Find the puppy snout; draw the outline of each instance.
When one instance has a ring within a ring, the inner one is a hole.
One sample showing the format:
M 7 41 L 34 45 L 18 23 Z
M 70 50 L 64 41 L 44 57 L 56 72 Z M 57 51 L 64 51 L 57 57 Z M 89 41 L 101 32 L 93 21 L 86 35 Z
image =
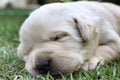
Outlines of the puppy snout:
M 50 60 L 44 60 L 40 61 L 37 65 L 36 63 L 36 69 L 39 74 L 44 75 L 45 75 L 49 72 L 50 68 Z

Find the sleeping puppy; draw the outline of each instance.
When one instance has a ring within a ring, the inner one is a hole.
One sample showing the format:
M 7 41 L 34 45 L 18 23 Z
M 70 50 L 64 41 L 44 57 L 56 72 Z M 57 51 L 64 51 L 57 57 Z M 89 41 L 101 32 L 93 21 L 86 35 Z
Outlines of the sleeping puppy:
M 18 48 L 18 54 L 20 58 L 21 59 L 25 61 L 25 67 L 30 74 L 34 76 L 45 75 L 49 72 L 51 75 L 55 76 L 60 74 L 61 73 L 65 75 L 68 75 L 82 68 L 86 70 L 90 70 L 95 69 L 98 63 L 103 64 L 110 61 L 115 58 L 119 57 L 120 49 L 120 18 L 120 7 L 116 5 L 109 3 L 90 2 L 82 1 L 80 2 L 57 3 L 55 3 L 45 5 L 34 11 L 33 11 L 23 24 L 20 30 L 20 44 Z

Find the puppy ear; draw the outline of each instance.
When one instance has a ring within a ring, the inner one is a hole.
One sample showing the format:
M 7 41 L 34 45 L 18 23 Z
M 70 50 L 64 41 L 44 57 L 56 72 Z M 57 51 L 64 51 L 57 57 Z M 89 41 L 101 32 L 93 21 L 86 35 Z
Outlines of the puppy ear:
M 98 31 L 97 30 L 95 24 L 90 23 L 92 22 L 88 22 L 85 20 L 79 20 L 75 18 L 73 18 L 76 28 L 81 38 L 83 43 L 87 42 L 94 38 L 96 36 Z

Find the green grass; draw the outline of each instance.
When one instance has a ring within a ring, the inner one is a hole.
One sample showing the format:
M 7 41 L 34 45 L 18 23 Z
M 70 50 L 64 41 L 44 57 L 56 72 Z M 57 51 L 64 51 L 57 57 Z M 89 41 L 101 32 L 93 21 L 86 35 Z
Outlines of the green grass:
M 27 16 L 23 16 L 27 14 L 26 13 L 23 15 L 19 15 L 15 14 L 14 16 L 12 15 L 7 16 L 5 15 L 1 15 L 0 18 L 0 80 L 57 80 L 48 74 L 46 77 L 42 77 L 41 79 L 37 79 L 31 76 L 24 68 L 24 62 L 20 61 L 18 57 L 17 56 L 17 47 L 19 43 L 19 38 L 18 34 L 20 26 Z M 81 71 L 74 73 L 76 74 L 72 74 L 69 76 L 68 77 L 62 76 L 61 77 L 59 80 L 120 80 L 120 59 L 117 60 L 112 62 L 104 66 L 99 66 L 93 71 L 89 71 L 79 70 Z M 15 11 L 15 12 L 20 10 L 14 10 L 13 9 L 13 13 Z M 6 12 L 7 11 L 1 10 L 2 12 Z M 9 12 L 8 10 L 7 15 Z

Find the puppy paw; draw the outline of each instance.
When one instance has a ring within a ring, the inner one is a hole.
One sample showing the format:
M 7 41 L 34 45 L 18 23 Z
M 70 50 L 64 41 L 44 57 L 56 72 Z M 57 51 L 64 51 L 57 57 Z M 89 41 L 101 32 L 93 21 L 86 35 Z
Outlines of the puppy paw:
M 97 64 L 95 63 L 86 62 L 83 66 L 82 68 L 85 70 L 94 70 L 96 68 Z
M 100 65 L 103 64 L 103 61 L 100 59 L 96 57 L 92 57 L 89 61 L 85 62 L 85 63 L 82 68 L 85 70 L 92 70 L 96 69 L 96 68 L 100 63 Z

